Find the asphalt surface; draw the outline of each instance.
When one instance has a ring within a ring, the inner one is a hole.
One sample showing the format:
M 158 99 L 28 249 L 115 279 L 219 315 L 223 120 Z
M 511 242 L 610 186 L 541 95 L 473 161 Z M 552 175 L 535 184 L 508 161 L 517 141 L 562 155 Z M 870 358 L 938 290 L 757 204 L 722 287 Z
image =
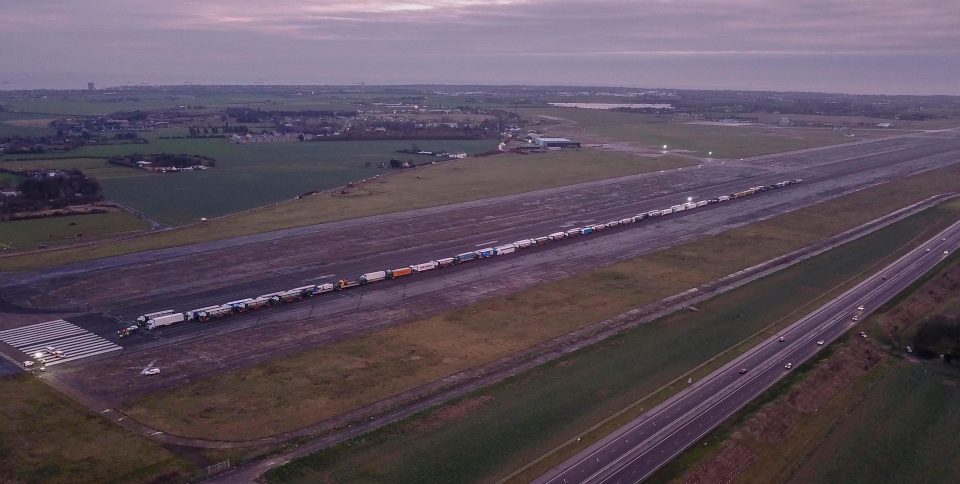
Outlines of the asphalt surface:
M 824 348 L 818 342 L 830 343 L 855 326 L 854 316 L 861 320 L 893 298 L 947 257 L 944 251 L 951 253 L 960 247 L 960 221 L 844 293 L 708 376 L 586 449 L 535 481 L 539 483 L 632 483 L 644 480 L 773 385 L 790 371 L 785 367 L 789 362 L 794 369 Z
M 633 176 L 487 200 L 282 231 L 290 237 L 279 239 L 276 233 L 218 242 L 159 251 L 157 262 L 145 262 L 136 254 L 28 274 L 0 275 L 0 330 L 62 318 L 125 348 L 122 353 L 62 365 L 56 370 L 78 390 L 113 405 L 224 370 L 249 366 L 273 357 L 317 347 L 404 322 L 675 245 L 706 234 L 713 234 L 890 180 L 960 162 L 960 139 L 953 133 L 920 135 L 735 162 L 719 162 L 696 168 Z M 690 196 L 706 199 L 752 186 L 800 177 L 804 183 L 559 243 L 352 290 L 315 297 L 302 302 L 225 318 L 209 324 L 185 323 L 119 340 L 115 332 L 144 312 L 166 309 L 185 310 L 380 269 L 397 267 L 594 222 L 599 222 L 670 206 Z M 127 368 L 143 366 L 156 360 L 164 372 L 146 380 Z

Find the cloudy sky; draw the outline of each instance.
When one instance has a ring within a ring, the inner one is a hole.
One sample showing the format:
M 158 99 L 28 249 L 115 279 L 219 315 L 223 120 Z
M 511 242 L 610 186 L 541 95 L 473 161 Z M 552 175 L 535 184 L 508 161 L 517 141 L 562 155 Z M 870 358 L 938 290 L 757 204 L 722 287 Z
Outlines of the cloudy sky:
M 241 83 L 316 84 L 355 83 L 550 84 L 688 88 L 797 90 L 863 93 L 960 94 L 960 4 L 955 0 L 466 0 L 272 0 L 0 0 L 0 89 L 35 87 L 83 87 L 88 80 L 103 86 L 131 83 Z

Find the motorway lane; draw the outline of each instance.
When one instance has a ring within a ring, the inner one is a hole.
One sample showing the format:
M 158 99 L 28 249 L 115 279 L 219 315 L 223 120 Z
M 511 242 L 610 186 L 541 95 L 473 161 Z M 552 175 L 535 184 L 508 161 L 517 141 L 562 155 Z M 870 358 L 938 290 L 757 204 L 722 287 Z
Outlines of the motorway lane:
M 647 477 L 778 381 L 789 371 L 783 367 L 789 362 L 795 367 L 810 358 L 821 348 L 816 341 L 832 342 L 856 324 L 851 317 L 855 314 L 861 320 L 898 294 L 945 258 L 943 251 L 953 252 L 960 246 L 960 221 L 923 245 L 906 254 L 877 273 L 733 361 L 572 458 L 536 481 L 543 483 L 605 482 L 614 483 L 639 482 Z M 739 373 L 738 368 L 749 369 L 745 376 Z M 855 309 L 861 305 L 865 306 L 865 312 Z M 784 342 L 777 341 L 782 334 Z

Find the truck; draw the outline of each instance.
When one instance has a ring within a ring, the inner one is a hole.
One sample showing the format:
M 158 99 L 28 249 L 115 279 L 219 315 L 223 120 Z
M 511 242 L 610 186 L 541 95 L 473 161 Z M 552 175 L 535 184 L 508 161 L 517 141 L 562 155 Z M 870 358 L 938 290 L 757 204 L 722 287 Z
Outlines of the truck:
M 204 312 L 201 316 L 201 320 L 208 320 L 213 318 L 221 317 L 233 313 L 233 308 L 228 305 L 223 305 Z
M 619 224 L 622 225 L 633 223 L 635 222 L 634 218 L 630 217 L 632 218 L 626 218 L 619 220 Z M 638 220 L 637 220 L 635 221 L 640 221 Z
M 248 304 L 255 300 L 251 298 L 246 298 L 241 300 L 233 301 L 229 302 L 224 305 L 229 306 L 236 312 L 238 312 L 246 310 Z
M 206 312 L 221 307 L 218 305 L 214 306 L 211 306 L 190 310 L 184 313 L 187 321 L 200 320 Z
M 662 215 L 668 215 L 673 213 L 673 209 L 671 208 L 667 208 L 669 209 L 664 209 L 659 212 Z
M 548 235 L 549 239 L 552 240 L 561 240 L 565 238 L 567 233 L 563 232 L 556 232 Z
M 157 317 L 169 315 L 174 313 L 174 310 L 166 310 L 150 313 L 145 314 L 137 317 L 137 322 L 141 324 L 145 323 L 149 320 Z
M 390 279 L 411 275 L 414 271 L 409 267 L 400 268 L 386 271 L 387 273 L 387 278 Z
M 648 212 L 647 211 L 647 216 L 651 218 L 653 218 L 658 217 L 662 215 L 662 211 L 660 210 L 652 210 Z
M 727 195 L 723 195 L 717 198 L 721 202 L 727 201 L 730 200 L 731 197 Z
M 490 247 L 488 247 L 475 251 L 475 252 L 479 257 L 484 258 L 491 257 L 495 255 L 495 253 L 494 248 Z
M 702 200 L 697 202 L 696 203 L 696 207 L 702 207 L 708 205 L 710 202 L 707 200 Z
M 418 272 L 422 272 L 435 269 L 439 265 L 437 261 L 431 261 L 429 262 L 412 265 L 410 267 L 413 271 Z
M 316 286 L 315 294 L 320 294 L 335 291 L 335 285 L 331 283 L 324 283 Z
M 336 290 L 342 290 L 354 287 L 360 286 L 361 284 L 360 280 L 352 280 L 342 279 L 337 282 L 336 286 Z
M 538 237 L 534 239 L 535 243 L 537 246 L 546 245 L 549 241 L 554 240 L 551 236 L 541 236 L 543 237 Z
M 692 201 L 684 204 L 684 208 L 687 209 L 693 209 L 698 207 L 698 206 L 697 202 L 692 202 Z
M 495 247 L 496 256 L 503 255 L 512 253 L 516 251 L 516 246 L 513 244 L 506 244 L 501 246 Z
M 459 262 L 456 258 L 451 257 L 447 258 L 437 259 L 435 262 L 437 263 L 437 267 L 441 268 L 448 267 Z
M 156 328 L 170 325 L 184 321 L 185 317 L 183 313 L 175 313 L 156 317 L 147 320 L 146 324 L 146 328 L 151 330 Z
M 534 239 L 523 239 L 513 243 L 514 246 L 521 249 L 530 247 L 536 243 Z
M 272 299 L 268 297 L 261 296 L 256 298 L 252 301 L 246 304 L 246 310 L 253 310 L 262 308 L 268 306 L 272 303 Z
M 454 257 L 457 264 L 461 263 L 474 260 L 480 257 L 476 252 L 467 252 L 459 254 Z
M 585 227 L 581 229 L 580 228 L 580 233 L 586 235 L 594 232 L 594 229 L 591 227 Z
M 671 207 L 671 213 L 674 213 L 686 210 L 686 206 L 684 204 L 680 204 Z
M 611 221 L 604 224 L 605 228 L 612 228 L 616 227 L 620 225 L 620 221 L 618 220 L 614 220 L 616 221 Z
M 572 228 L 565 231 L 565 235 L 568 237 L 577 236 L 577 235 L 581 235 L 581 232 L 582 228 Z
M 382 270 L 363 274 L 360 278 L 361 284 L 367 284 L 380 281 L 386 279 L 387 275 L 387 271 Z

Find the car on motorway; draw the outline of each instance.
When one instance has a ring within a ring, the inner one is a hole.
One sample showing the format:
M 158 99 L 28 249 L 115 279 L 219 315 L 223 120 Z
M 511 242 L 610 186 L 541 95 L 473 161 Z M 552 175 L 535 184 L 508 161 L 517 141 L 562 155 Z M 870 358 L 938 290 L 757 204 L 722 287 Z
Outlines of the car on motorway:
M 931 252 L 931 250 L 932 249 L 928 248 L 927 247 L 926 252 L 930 253 L 928 252 Z
M 852 321 L 858 321 L 858 319 L 859 319 L 857 315 L 853 315 L 855 316 L 852 316 Z
M 943 253 L 944 255 L 948 255 L 949 253 L 946 249 Z
M 789 362 L 785 364 L 784 368 L 786 369 L 790 369 L 792 368 L 792 364 L 793 363 Z
M 739 370 L 739 374 L 746 374 L 748 371 L 748 369 L 746 368 L 742 368 Z
M 783 342 L 785 341 L 785 337 L 781 336 L 778 339 L 779 342 Z
M 862 311 L 866 310 L 864 305 L 861 305 L 857 307 L 857 310 Z

